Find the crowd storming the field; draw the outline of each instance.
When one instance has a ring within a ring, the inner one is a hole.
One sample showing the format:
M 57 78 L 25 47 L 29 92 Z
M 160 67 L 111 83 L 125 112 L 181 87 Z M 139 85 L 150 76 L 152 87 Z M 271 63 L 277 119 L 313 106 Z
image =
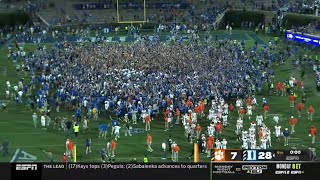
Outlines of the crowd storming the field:
M 66 150 L 63 161 L 69 161 L 73 156 L 74 144 L 72 139 L 84 138 L 81 132 L 89 128 L 99 128 L 99 138 L 108 139 L 105 147 L 100 150 L 101 160 L 111 159 L 116 156 L 117 142 L 122 138 L 133 136 L 132 127 L 137 124 L 143 124 L 147 133 L 146 141 L 147 145 L 147 151 L 153 152 L 152 121 L 163 121 L 163 131 L 170 131 L 174 125 L 184 130 L 187 141 L 191 143 L 198 143 L 201 152 L 211 158 L 212 149 L 227 149 L 229 140 L 225 137 L 223 131 L 230 128 L 230 118 L 237 119 L 234 131 L 237 136 L 237 141 L 242 142 L 241 149 L 264 149 L 271 148 L 273 137 L 278 141 L 284 139 L 284 147 L 289 145 L 288 139 L 295 131 L 297 120 L 303 111 L 307 111 L 309 120 L 313 121 L 314 107 L 306 102 L 306 96 L 304 92 L 300 101 L 297 97 L 297 92 L 304 91 L 303 77 L 299 80 L 293 77 L 283 82 L 274 82 L 275 73 L 271 67 L 272 63 L 280 63 L 284 57 L 272 58 L 277 43 L 271 40 L 269 44 L 259 51 L 256 46 L 251 49 L 245 49 L 245 43 L 231 40 L 217 40 L 212 43 L 165 43 L 157 41 L 140 41 L 132 44 L 108 43 L 97 43 L 87 44 L 68 42 L 56 43 L 52 49 L 48 50 L 45 45 L 39 45 L 34 52 L 26 53 L 23 46 L 18 43 L 16 47 L 8 47 L 8 57 L 14 61 L 23 61 L 21 68 L 17 69 L 20 73 L 31 77 L 30 80 L 21 79 L 17 85 L 7 81 L 5 90 L 7 99 L 15 100 L 17 104 L 26 103 L 26 108 L 35 112 L 32 116 L 34 127 L 38 128 L 38 119 L 44 131 L 50 126 L 58 130 L 64 130 L 69 136 L 66 142 Z M 279 126 L 279 116 L 269 117 L 268 113 L 271 109 L 267 98 L 257 99 L 256 94 L 260 92 L 264 84 L 268 86 L 270 95 L 288 96 L 288 108 L 297 108 L 297 114 L 284 118 L 290 121 L 291 128 Z M 162 151 L 162 159 L 166 159 L 166 152 L 170 152 L 172 161 L 178 161 L 180 148 L 179 141 L 168 136 L 168 141 L 164 141 L 161 145 Z M 97 127 L 90 127 L 90 122 L 99 118 L 108 119 L 109 123 L 102 123 Z M 76 112 L 72 117 L 67 117 L 60 114 L 60 107 Z M 313 125 L 309 131 L 313 144 L 316 140 L 317 128 Z M 86 138 L 86 154 L 92 153 L 91 146 L 91 138 Z M 273 119 L 274 127 L 268 127 L 263 123 L 268 119 Z M 253 117 L 253 112 L 260 108 L 258 116 Z M 7 104 L 2 101 L 1 108 L 6 110 Z M 250 127 L 244 127 L 244 121 L 250 122 Z M 146 156 L 144 162 L 148 161 Z

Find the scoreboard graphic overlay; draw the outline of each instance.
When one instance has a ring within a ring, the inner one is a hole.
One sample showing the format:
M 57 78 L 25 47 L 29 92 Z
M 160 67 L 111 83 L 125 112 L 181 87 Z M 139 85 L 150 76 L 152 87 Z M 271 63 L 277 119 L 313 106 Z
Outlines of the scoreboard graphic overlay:
M 320 167 L 320 162 L 314 161 L 316 157 L 314 151 L 310 150 L 311 149 L 305 150 L 255 150 L 221 149 L 215 149 L 212 155 L 211 172 L 211 179 L 220 179 L 220 177 L 233 176 L 238 178 L 242 176 L 243 177 L 258 177 L 264 179 L 264 177 L 269 177 L 269 178 L 273 176 L 278 177 L 282 175 L 281 179 L 287 179 L 283 177 L 288 177 L 288 179 L 292 180 L 292 176 L 293 177 L 301 176 L 298 179 L 302 177 L 307 177 L 316 178 L 312 174 L 316 172 L 316 169 Z
M 0 164 L 0 168 L 1 180 L 21 180 L 25 179 L 44 180 L 65 180 L 75 179 L 79 180 L 86 179 L 110 179 L 114 178 L 119 179 L 125 179 L 129 177 L 136 179 L 158 179 L 160 178 L 168 180 L 186 179 L 195 178 L 203 180 L 257 180 L 269 180 L 273 178 L 284 180 L 319 180 L 318 173 L 320 169 L 320 162 L 316 160 L 316 154 L 311 149 L 303 150 L 250 150 L 228 149 L 217 149 L 212 152 L 212 158 L 210 163 L 205 163 L 179 162 L 171 163 L 151 162 L 143 164 L 135 163 L 29 163 L 24 163 Z

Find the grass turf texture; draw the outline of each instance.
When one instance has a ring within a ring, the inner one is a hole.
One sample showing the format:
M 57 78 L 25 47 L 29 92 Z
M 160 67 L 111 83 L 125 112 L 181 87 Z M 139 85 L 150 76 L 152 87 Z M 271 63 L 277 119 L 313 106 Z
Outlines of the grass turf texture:
M 48 162 L 48 157 L 42 150 L 52 151 L 56 162 L 61 162 L 63 153 L 65 152 L 65 142 L 68 137 L 65 132 L 49 127 L 48 130 L 35 129 L 31 118 L 32 112 L 25 109 L 25 105 L 17 105 L 12 101 L 8 101 L 7 112 L 0 111 L 0 139 L 8 138 L 10 143 L 9 148 L 10 152 L 9 156 L 0 156 L 0 162 L 9 162 L 12 158 L 18 148 L 37 157 L 37 162 Z M 161 160 L 161 144 L 163 140 L 168 138 L 169 134 L 180 146 L 181 150 L 179 156 L 179 161 L 189 162 L 193 161 L 187 158 L 191 153 L 193 145 L 189 143 L 184 135 L 183 125 L 175 126 L 170 130 L 165 133 L 163 122 L 164 122 L 162 112 L 155 120 L 151 122 L 151 133 L 153 137 L 153 153 L 148 152 L 146 144 L 147 132 L 139 134 L 135 134 L 131 137 L 125 137 L 123 131 L 121 131 L 121 137 L 118 141 L 115 160 L 117 162 L 128 162 L 130 157 L 136 157 L 138 162 L 142 162 L 144 155 L 148 155 L 150 162 L 169 162 L 170 158 L 167 160 Z M 272 141 L 273 149 L 288 149 L 292 148 L 303 149 L 314 146 L 319 154 L 320 142 L 318 137 L 316 143 L 312 145 L 311 140 L 308 136 L 309 130 L 311 125 L 316 125 L 320 130 L 320 125 L 319 120 L 320 116 L 318 112 L 319 108 L 320 96 L 319 92 L 316 92 L 315 79 L 315 75 L 310 66 L 305 68 L 305 89 L 307 96 L 307 107 L 311 104 L 315 107 L 314 121 L 310 122 L 307 118 L 306 110 L 304 111 L 301 118 L 298 118 L 298 123 L 296 127 L 296 132 L 289 141 L 289 147 L 283 147 L 283 140 L 277 143 L 273 134 Z M 98 125 L 102 122 L 110 122 L 108 116 L 102 116 L 98 121 L 90 120 L 89 127 L 87 131 L 80 130 L 79 139 L 73 140 L 77 145 L 77 162 L 100 162 L 99 150 L 106 145 L 106 141 L 112 137 L 108 134 L 107 140 L 98 138 Z M 274 125 L 271 114 L 278 114 L 280 117 L 280 123 L 282 127 L 289 127 L 289 119 L 292 113 L 297 117 L 296 109 L 289 108 L 289 104 L 288 97 L 272 96 L 267 95 L 266 87 L 264 87 L 262 94 L 257 97 L 260 104 L 262 97 L 266 97 L 270 106 L 270 116 L 265 121 L 268 127 L 274 131 Z M 28 78 L 16 73 L 14 65 L 7 57 L 7 47 L 3 47 L 0 51 L 0 99 L 5 101 L 5 83 L 8 79 L 12 84 L 17 84 L 20 77 Z M 289 58 L 285 64 L 278 67 L 274 65 L 276 72 L 276 79 L 275 83 L 287 79 L 291 76 L 299 78 L 302 70 L 292 66 Z M 228 148 L 239 149 L 241 144 L 236 141 L 235 128 L 235 123 L 237 114 L 233 113 L 230 121 L 231 126 L 223 130 L 222 137 L 228 140 Z M 92 153 L 88 155 L 85 154 L 85 138 L 92 138 Z M 247 40 L 246 45 L 248 48 L 254 44 L 254 40 L 248 36 L 246 32 L 236 31 L 238 35 L 242 33 Z M 69 119 L 75 112 L 62 109 L 59 116 L 67 116 Z M 228 32 L 218 31 L 219 39 L 228 38 Z M 25 49 L 30 52 L 36 48 L 36 44 L 26 44 Z M 260 105 L 253 113 L 253 118 L 263 110 Z M 260 38 L 265 41 L 269 40 L 272 36 L 261 35 Z M 204 119 L 199 122 L 204 128 L 209 122 Z M 201 154 L 200 161 L 204 162 L 210 160 Z M 250 121 L 245 117 L 245 128 L 249 127 Z M 287 47 L 286 42 L 281 42 L 280 49 Z M 141 121 L 136 127 L 144 129 L 144 125 Z M 303 47 L 298 52 L 304 54 L 306 51 Z M 8 71 L 5 75 L 2 71 L 4 66 Z M 240 40 L 241 35 L 230 37 Z M 300 91 L 298 95 L 298 101 L 302 100 Z M 46 44 L 49 49 L 52 44 Z M 166 157 L 170 157 L 169 151 Z M 112 116 L 116 113 L 110 112 Z M 309 54 L 313 52 L 307 50 Z

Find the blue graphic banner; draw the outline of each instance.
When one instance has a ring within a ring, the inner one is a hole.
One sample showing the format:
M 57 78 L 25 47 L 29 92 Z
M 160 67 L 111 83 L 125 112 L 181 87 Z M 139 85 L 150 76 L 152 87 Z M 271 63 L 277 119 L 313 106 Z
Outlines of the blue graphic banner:
M 286 39 L 288 40 L 292 40 L 300 43 L 304 43 L 317 46 L 320 46 L 320 37 L 318 36 L 308 35 L 300 33 L 294 33 L 290 31 L 287 31 L 286 34 Z

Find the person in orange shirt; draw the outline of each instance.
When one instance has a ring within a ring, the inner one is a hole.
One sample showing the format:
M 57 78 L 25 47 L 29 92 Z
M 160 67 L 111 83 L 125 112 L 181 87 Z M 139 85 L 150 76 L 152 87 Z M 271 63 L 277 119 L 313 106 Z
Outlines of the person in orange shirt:
M 186 103 L 187 108 L 190 109 L 192 105 L 192 101 L 189 99 L 191 98 L 189 98 Z
M 73 158 L 74 152 L 74 144 L 70 139 L 68 145 L 68 150 L 69 154 L 68 155 L 72 157 L 70 158 Z
M 308 116 L 308 120 L 312 120 L 311 121 L 313 120 L 314 108 L 311 104 L 308 108 L 307 112 Z
M 147 115 L 145 118 L 145 131 L 150 131 L 151 118 L 150 115 Z
M 207 141 L 207 151 L 206 149 L 207 157 L 210 158 L 211 156 L 211 152 L 213 148 L 213 142 L 214 144 L 213 140 L 213 136 L 210 136 Z
M 198 125 L 197 123 L 196 130 L 196 138 L 199 139 L 200 137 L 201 132 L 202 128 L 199 123 Z
M 246 110 L 242 107 L 240 107 L 239 114 L 239 118 L 241 118 L 243 120 L 244 115 L 246 114 Z
M 175 111 L 176 115 L 176 123 L 174 124 L 178 125 L 180 122 L 181 110 L 180 112 L 179 108 L 176 108 L 176 113 Z
M 304 85 L 305 87 L 304 81 L 301 81 L 300 85 L 301 89 L 301 91 L 304 91 Z
M 169 129 L 169 125 L 167 124 L 169 124 L 168 120 L 169 122 L 168 117 L 165 117 L 165 130 L 164 131 L 170 130 Z
M 281 82 L 278 82 L 276 85 L 276 94 L 279 95 L 280 95 L 281 89 Z
M 147 136 L 147 151 L 152 152 L 153 152 L 153 150 L 151 146 L 152 146 L 152 137 L 149 133 Z
M 200 116 L 203 117 L 204 115 L 205 108 L 205 104 L 206 103 L 202 102 L 200 104 Z
M 315 142 L 316 137 L 317 133 L 317 128 L 315 126 L 311 126 L 309 136 L 313 137 L 312 138 L 312 144 L 316 143 Z
M 295 102 L 295 98 L 293 93 L 292 92 L 289 96 L 290 106 L 292 109 L 294 106 Z
M 178 157 L 180 149 L 181 148 L 177 145 L 173 147 L 174 157 L 173 155 L 173 160 L 174 162 L 178 162 Z
M 269 107 L 266 103 L 263 107 L 264 113 L 264 119 L 266 119 L 269 111 Z
M 295 127 L 297 123 L 297 119 L 292 116 L 291 115 L 290 121 L 291 129 L 291 133 L 292 135 L 295 131 Z
M 298 113 L 298 117 L 301 117 L 301 113 L 304 108 L 304 104 L 302 103 L 298 103 L 297 108 Z
M 111 142 L 111 157 L 115 157 L 115 152 L 117 144 L 115 139 L 114 138 Z
M 217 135 L 221 135 L 222 131 L 223 128 L 222 123 L 221 124 L 219 120 L 218 122 L 215 126 L 217 134 Z

